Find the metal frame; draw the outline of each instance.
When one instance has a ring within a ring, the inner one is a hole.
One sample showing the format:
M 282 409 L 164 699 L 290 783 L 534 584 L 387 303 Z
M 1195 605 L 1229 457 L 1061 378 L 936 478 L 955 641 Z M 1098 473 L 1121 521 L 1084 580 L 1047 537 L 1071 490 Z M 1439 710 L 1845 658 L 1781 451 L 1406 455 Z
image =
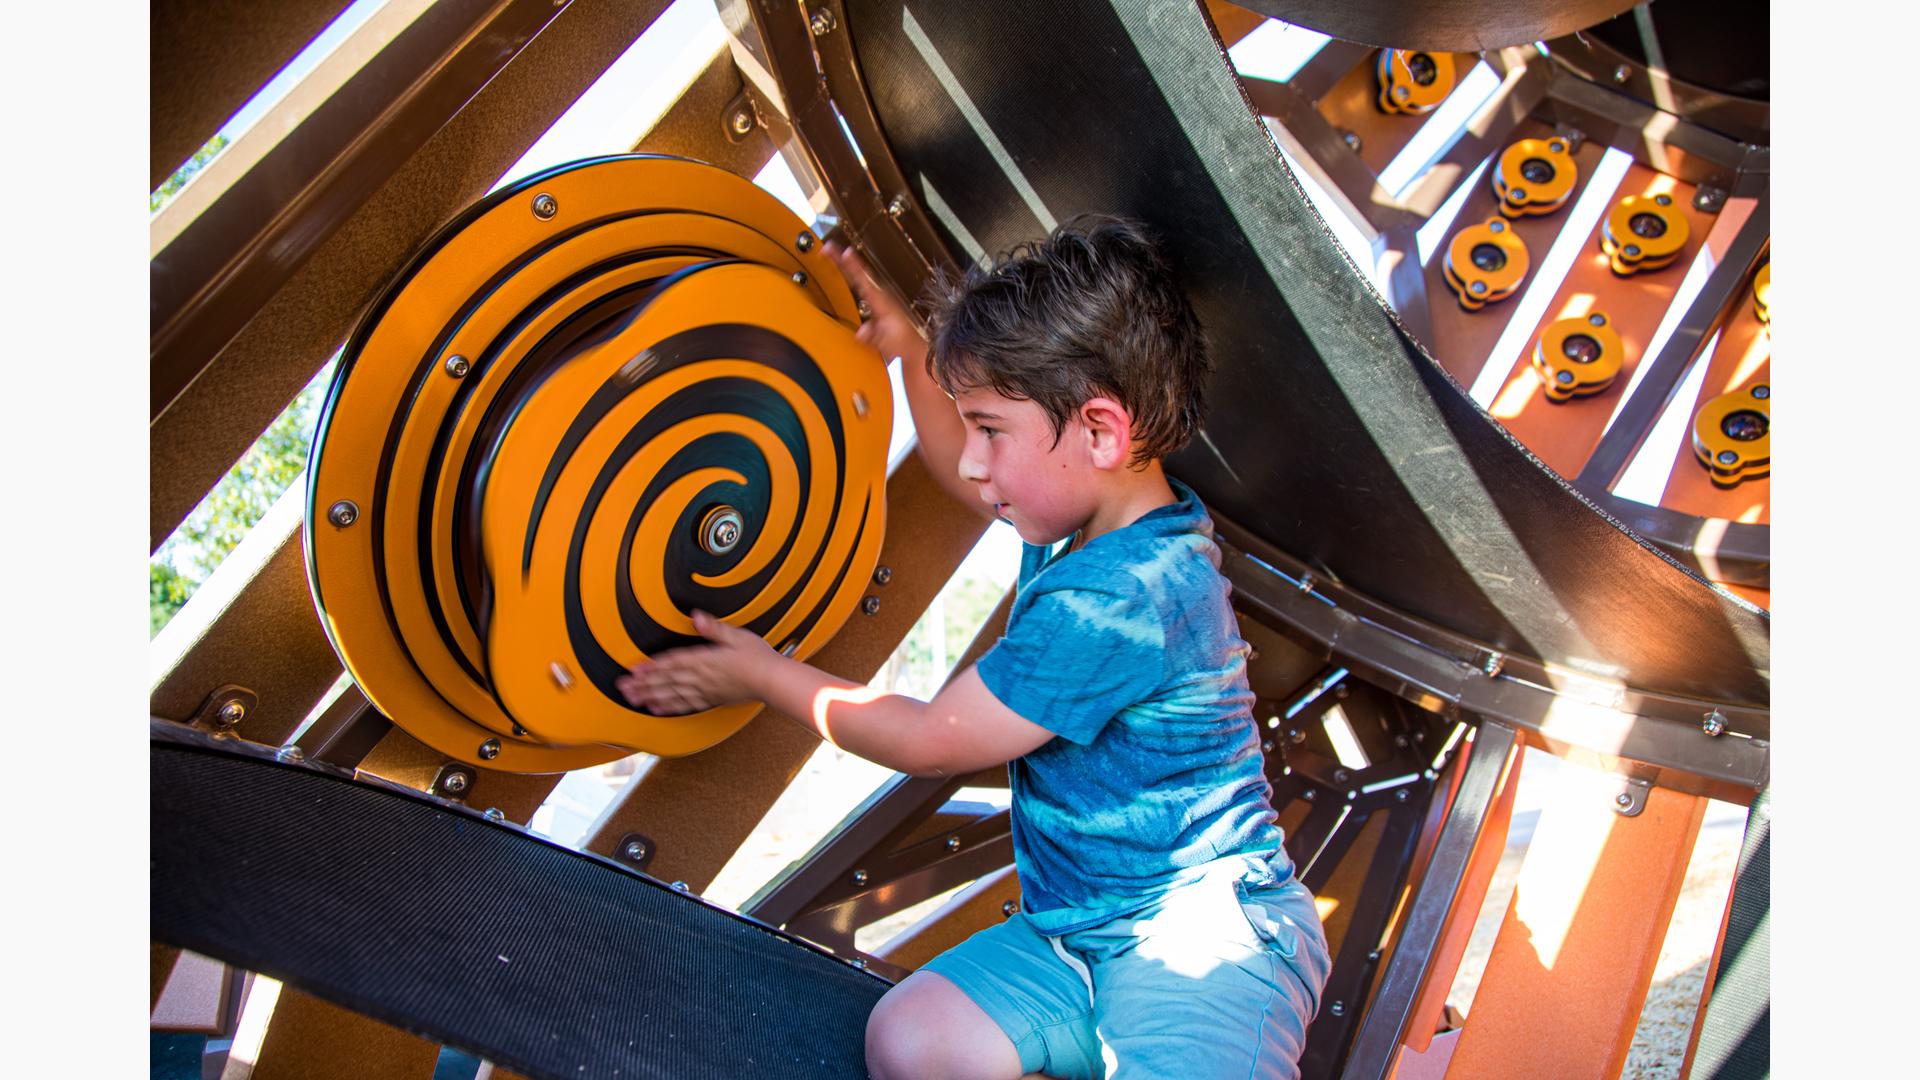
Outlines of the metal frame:
M 1634 60 L 1594 36 L 1576 32 L 1545 42 L 1552 64 L 1575 77 L 1598 86 L 1617 86 L 1620 92 L 1643 102 L 1669 101 L 1678 116 L 1692 125 L 1724 132 L 1728 137 L 1760 147 L 1770 143 L 1770 110 L 1767 104 L 1729 95 L 1675 79 L 1662 70 Z M 1640 27 L 1644 38 L 1650 29 L 1644 24 Z

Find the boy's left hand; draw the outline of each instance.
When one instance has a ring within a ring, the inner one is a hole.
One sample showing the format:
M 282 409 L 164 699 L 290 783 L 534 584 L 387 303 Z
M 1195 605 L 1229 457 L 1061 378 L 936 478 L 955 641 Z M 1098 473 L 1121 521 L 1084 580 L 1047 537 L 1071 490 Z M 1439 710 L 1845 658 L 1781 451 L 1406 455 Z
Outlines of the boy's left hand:
M 637 664 L 615 684 L 629 704 L 657 715 L 678 715 L 760 698 L 758 675 L 778 655 L 761 637 L 747 630 L 729 625 L 704 612 L 692 612 L 695 629 L 712 644 L 674 649 Z

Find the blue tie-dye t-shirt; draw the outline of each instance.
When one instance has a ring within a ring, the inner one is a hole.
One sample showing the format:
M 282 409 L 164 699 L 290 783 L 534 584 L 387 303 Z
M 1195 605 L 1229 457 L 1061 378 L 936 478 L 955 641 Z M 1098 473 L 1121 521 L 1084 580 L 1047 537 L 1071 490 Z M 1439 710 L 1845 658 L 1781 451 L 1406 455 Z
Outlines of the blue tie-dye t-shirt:
M 1012 836 L 1026 911 L 1040 933 L 1056 935 L 1090 927 L 1148 906 L 1203 865 L 1226 856 L 1271 854 L 1276 871 L 1289 871 L 1270 804 L 1245 664 L 1249 648 L 1238 633 L 1209 515 L 1189 487 L 1170 480 L 1178 501 L 1063 554 L 1026 544 L 1006 634 L 977 664 L 986 687 L 1013 712 L 1059 736 L 1010 764 Z

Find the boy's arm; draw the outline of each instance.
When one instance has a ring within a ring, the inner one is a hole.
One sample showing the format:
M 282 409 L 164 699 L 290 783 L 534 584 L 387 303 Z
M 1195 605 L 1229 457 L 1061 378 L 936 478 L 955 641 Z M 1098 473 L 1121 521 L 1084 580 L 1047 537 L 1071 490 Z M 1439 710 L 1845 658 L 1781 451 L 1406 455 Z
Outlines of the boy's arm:
M 964 426 L 950 397 L 932 380 L 926 365 L 928 346 L 905 309 L 874 278 L 859 256 L 843 244 L 831 243 L 824 250 L 836 261 L 858 298 L 866 304 L 870 316 L 857 333 L 857 339 L 876 349 L 887 363 L 899 358 L 903 383 L 915 429 L 918 449 L 932 476 L 963 505 L 987 517 L 990 512 L 972 485 L 959 478 L 958 463 L 965 436 Z
M 972 665 L 951 680 L 929 703 L 842 680 L 777 653 L 756 635 L 696 611 L 695 628 L 713 644 L 673 650 L 636 666 L 617 683 L 629 703 L 662 715 L 691 712 L 744 700 L 760 700 L 809 726 L 833 744 L 879 764 L 918 776 L 956 776 L 1011 761 L 1052 740 L 1053 733 L 1020 717 L 991 694 Z

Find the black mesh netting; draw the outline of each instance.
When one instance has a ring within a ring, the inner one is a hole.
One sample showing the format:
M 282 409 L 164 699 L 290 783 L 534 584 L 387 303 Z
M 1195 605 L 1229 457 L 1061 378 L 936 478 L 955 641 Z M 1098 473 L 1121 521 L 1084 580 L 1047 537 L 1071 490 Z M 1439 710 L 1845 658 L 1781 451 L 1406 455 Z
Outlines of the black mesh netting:
M 297 767 L 209 749 L 155 742 L 151 757 L 151 936 L 279 979 L 307 992 L 536 1077 L 864 1077 L 862 1039 L 865 1017 L 888 985 L 794 941 L 643 878 L 507 827 L 482 821 L 416 797 Z

